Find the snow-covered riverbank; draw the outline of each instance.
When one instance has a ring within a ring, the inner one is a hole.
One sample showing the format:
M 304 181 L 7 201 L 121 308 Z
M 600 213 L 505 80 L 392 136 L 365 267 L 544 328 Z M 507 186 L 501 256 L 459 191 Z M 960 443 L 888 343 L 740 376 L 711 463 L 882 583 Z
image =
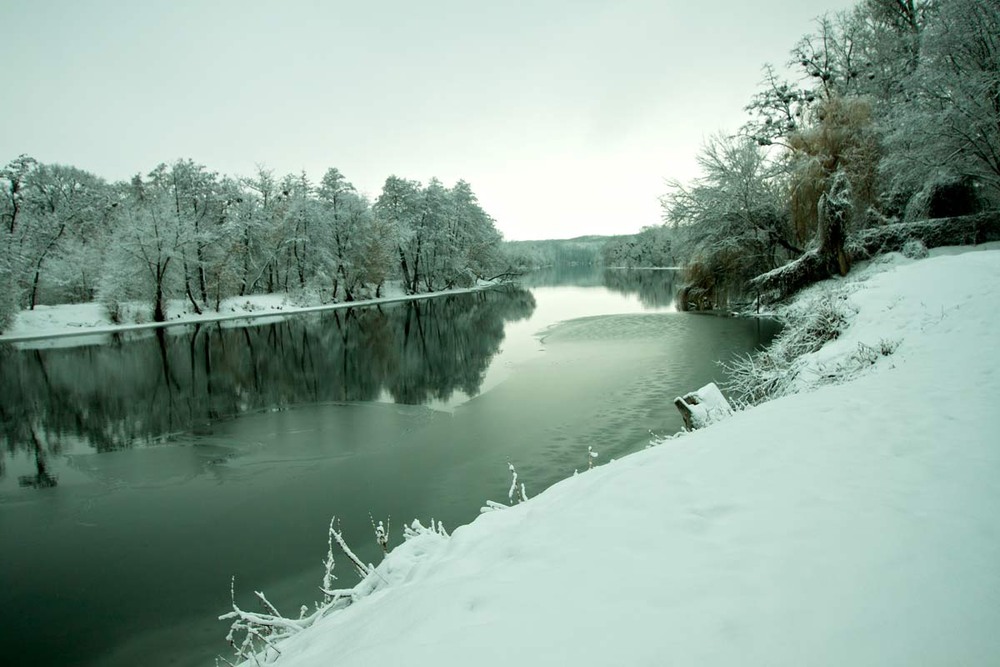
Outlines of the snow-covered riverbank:
M 0 342 L 22 342 L 89 335 L 94 336 L 147 330 L 176 325 L 279 317 L 287 315 L 394 303 L 467 293 L 496 286 L 490 281 L 481 281 L 478 286 L 411 295 L 405 294 L 399 285 L 388 285 L 384 296 L 370 299 L 315 305 L 304 305 L 297 300 L 284 294 L 268 294 L 229 298 L 222 301 L 218 310 L 204 310 L 201 314 L 194 312 L 189 302 L 182 300 L 173 300 L 167 305 L 168 321 L 157 323 L 151 321 L 149 304 L 136 304 L 128 309 L 131 321 L 117 324 L 112 322 L 105 307 L 99 302 L 42 306 L 20 312 L 9 330 L 0 335 Z
M 1000 663 L 1000 469 L 1000 250 L 909 260 L 895 254 L 818 289 L 835 289 L 853 315 L 845 333 L 806 360 L 799 392 L 734 415 L 725 421 L 561 482 L 522 505 L 484 515 L 448 538 L 426 532 L 392 551 L 363 587 L 372 593 L 280 644 L 282 666 L 405 664 L 416 665 L 828 665 L 979 665 Z M 873 348 L 892 340 L 892 353 L 877 356 L 840 384 L 826 384 L 826 370 L 841 369 L 864 346 Z M 344 568 L 335 587 L 351 586 L 354 576 Z

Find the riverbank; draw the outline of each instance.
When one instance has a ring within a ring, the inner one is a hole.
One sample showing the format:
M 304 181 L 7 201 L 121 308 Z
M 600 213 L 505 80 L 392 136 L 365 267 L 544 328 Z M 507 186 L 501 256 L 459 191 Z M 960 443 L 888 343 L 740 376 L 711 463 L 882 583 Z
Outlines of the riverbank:
M 304 304 L 286 294 L 261 294 L 227 298 L 221 302 L 218 310 L 206 310 L 201 313 L 194 312 L 190 302 L 178 299 L 169 301 L 167 308 L 167 322 L 151 322 L 151 307 L 147 304 L 130 304 L 125 308 L 129 321 L 121 323 L 112 322 L 104 305 L 98 302 L 38 306 L 33 310 L 21 311 L 8 331 L 0 334 L 0 342 L 24 342 L 82 336 L 95 336 L 148 330 L 184 324 L 193 324 L 280 317 L 287 315 L 380 305 L 468 293 L 497 286 L 495 282 L 481 281 L 477 286 L 409 295 L 397 284 L 387 286 L 384 297 L 314 305 Z
M 462 665 L 557 664 L 701 665 L 990 664 L 1000 661 L 1000 522 L 995 515 L 1000 502 L 1000 350 L 996 344 L 1000 323 L 1000 250 L 910 260 L 894 254 L 811 290 L 803 299 L 816 299 L 824 289 L 848 318 L 841 335 L 801 360 L 795 393 L 736 414 L 727 420 L 561 482 L 526 503 L 484 515 L 447 537 L 426 532 L 397 547 L 357 591 L 368 594 L 345 610 L 332 613 L 279 645 L 281 666 L 408 664 Z M 349 587 L 353 575 L 341 568 L 336 588 Z

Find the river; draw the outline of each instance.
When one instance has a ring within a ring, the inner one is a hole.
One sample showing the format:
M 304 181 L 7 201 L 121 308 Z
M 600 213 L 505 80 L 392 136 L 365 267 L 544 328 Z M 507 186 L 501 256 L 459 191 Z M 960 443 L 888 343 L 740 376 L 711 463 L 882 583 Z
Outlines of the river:
M 215 654 L 229 656 L 225 624 L 215 618 L 229 609 L 229 578 L 235 577 L 238 602 L 252 608 L 253 590 L 262 590 L 288 616 L 318 598 L 328 523 L 334 514 L 362 559 L 379 560 L 370 522 L 389 519 L 392 540 L 399 541 L 403 522 L 437 519 L 450 529 L 473 520 L 486 499 L 507 502 L 508 461 L 514 463 L 530 497 L 587 465 L 589 447 L 598 452 L 598 465 L 648 446 L 652 433 L 669 434 L 682 428 L 671 399 L 723 375 L 715 361 L 751 351 L 771 339 L 778 327 L 771 322 L 675 312 L 671 271 L 620 271 L 577 267 L 528 275 L 520 287 L 390 305 L 260 320 L 180 327 L 75 344 L 74 339 L 0 346 L 0 416 L 3 426 L 0 456 L 0 643 L 5 665 L 212 665 Z M 339 586 L 356 582 L 347 564 L 338 563 Z

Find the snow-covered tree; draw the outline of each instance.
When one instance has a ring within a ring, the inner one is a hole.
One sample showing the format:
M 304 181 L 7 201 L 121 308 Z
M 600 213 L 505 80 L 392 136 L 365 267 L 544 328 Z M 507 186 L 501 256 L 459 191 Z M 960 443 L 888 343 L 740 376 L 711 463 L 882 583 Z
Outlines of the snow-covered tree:
M 785 188 L 782 170 L 768 159 L 766 151 L 750 138 L 716 135 L 706 142 L 697 158 L 703 175 L 689 185 L 673 182 L 669 193 L 661 199 L 665 220 L 675 226 L 679 250 L 687 259 L 686 274 L 691 300 L 706 308 L 725 297 L 725 292 L 738 289 L 748 279 L 775 266 L 789 256 L 800 254 L 802 250 L 795 245 L 785 208 Z
M 120 188 L 123 213 L 113 239 L 113 250 L 109 258 L 109 268 L 101 283 L 100 296 L 114 317 L 121 302 L 140 294 L 152 304 L 152 321 L 161 322 L 166 320 L 166 300 L 177 294 L 178 288 L 184 281 L 184 276 L 177 274 L 185 256 L 185 245 L 190 242 L 191 236 L 176 214 L 176 203 L 170 184 L 170 175 L 166 168 L 156 168 L 145 180 L 137 174 L 129 185 Z
M 909 102 L 902 107 L 888 137 L 889 156 L 883 167 L 899 198 L 922 194 L 910 212 L 911 217 L 945 215 L 970 212 L 983 203 L 974 200 L 982 198 L 995 204 L 1000 200 L 1000 6 L 993 0 L 953 0 L 940 4 L 922 34 L 919 65 L 907 82 Z M 951 192 L 935 205 L 931 191 L 942 186 L 951 188 Z
M 12 321 L 21 307 L 21 296 L 23 289 L 20 279 L 26 264 L 23 249 L 24 234 L 22 213 L 25 207 L 25 191 L 30 174 L 37 168 L 37 161 L 23 154 L 0 169 L 0 242 L 0 330 L 5 329 Z
M 422 206 L 420 184 L 415 181 L 405 180 L 394 175 L 387 178 L 383 186 L 382 192 L 374 204 L 375 212 L 385 223 L 394 227 L 396 232 L 398 258 L 404 289 L 411 293 L 416 292 L 420 281 L 419 264 L 424 239 L 420 233 L 421 225 Z

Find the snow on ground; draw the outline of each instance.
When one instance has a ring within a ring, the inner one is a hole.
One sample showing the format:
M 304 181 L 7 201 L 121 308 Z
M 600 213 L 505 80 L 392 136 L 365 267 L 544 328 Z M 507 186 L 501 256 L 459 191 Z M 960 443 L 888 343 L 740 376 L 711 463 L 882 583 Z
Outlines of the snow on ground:
M 843 336 L 815 354 L 816 369 L 856 352 L 858 342 L 898 341 L 896 350 L 847 383 L 820 385 L 737 414 L 721 422 L 564 481 L 523 504 L 483 515 L 448 538 L 415 540 L 398 547 L 380 567 L 375 592 L 282 643 L 279 666 L 467 665 L 975 665 L 1000 664 L 1000 265 L 1000 250 L 910 261 L 894 254 L 849 279 L 826 283 L 848 299 L 855 316 Z M 341 587 L 351 576 L 341 571 Z
M 228 298 L 222 301 L 218 310 L 205 310 L 200 314 L 194 313 L 189 300 L 171 300 L 167 306 L 167 321 L 163 323 L 152 323 L 152 308 L 149 304 L 129 303 L 124 309 L 127 321 L 121 324 L 111 322 L 105 307 L 99 302 L 38 306 L 33 310 L 21 311 L 12 326 L 0 335 L 0 342 L 18 342 L 50 338 L 138 331 L 179 324 L 254 319 L 292 314 L 399 302 L 468 292 L 495 286 L 497 282 L 481 281 L 476 287 L 412 295 L 406 295 L 399 283 L 390 283 L 385 286 L 382 297 L 377 298 L 318 305 L 309 304 L 285 294 L 267 294 Z

